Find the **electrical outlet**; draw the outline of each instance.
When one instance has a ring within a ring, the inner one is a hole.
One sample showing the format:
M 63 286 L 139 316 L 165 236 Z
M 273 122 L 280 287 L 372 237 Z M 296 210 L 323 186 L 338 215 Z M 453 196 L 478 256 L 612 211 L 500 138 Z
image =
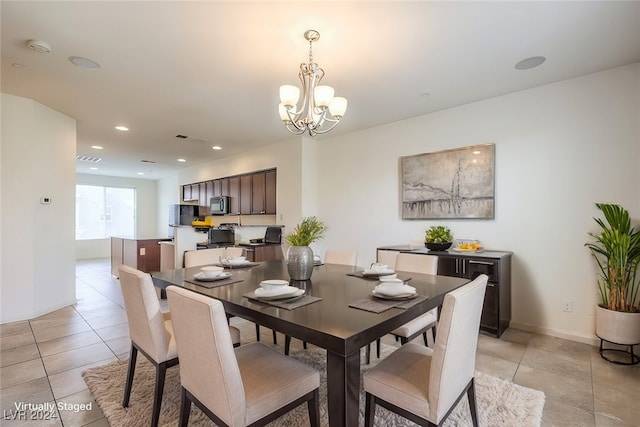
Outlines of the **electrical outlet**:
M 563 312 L 572 312 L 573 306 L 573 304 L 571 300 L 566 300 L 564 301 L 563 302 Z

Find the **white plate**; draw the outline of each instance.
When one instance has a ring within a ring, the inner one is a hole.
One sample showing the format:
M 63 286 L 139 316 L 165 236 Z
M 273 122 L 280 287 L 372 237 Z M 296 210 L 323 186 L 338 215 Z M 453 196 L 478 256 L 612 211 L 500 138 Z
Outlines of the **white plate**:
M 194 273 L 194 278 L 201 281 L 213 281 L 222 280 L 231 277 L 231 273 L 224 273 L 224 272 L 214 277 L 212 277 L 206 276 L 203 272 L 199 272 L 195 274 Z
M 417 293 L 404 294 L 393 296 L 386 295 L 377 293 L 375 290 L 371 292 L 373 296 L 381 299 L 390 300 L 403 300 L 415 298 L 417 295 Z
M 293 287 L 294 291 L 292 292 L 276 294 L 268 294 L 257 291 L 265 291 L 259 287 L 254 293 L 257 299 L 262 300 L 280 300 L 285 299 L 296 298 L 301 296 L 305 293 L 304 289 L 294 288 Z
M 240 266 L 250 264 L 251 262 L 245 259 L 246 260 L 236 260 L 232 259 L 230 260 L 222 261 L 223 266 L 224 265 L 235 266 Z
M 401 284 L 380 284 L 373 289 L 375 293 L 383 295 L 392 297 L 401 295 L 414 294 L 416 293 L 416 289 L 412 286 Z
M 285 280 L 278 280 L 275 279 L 271 280 L 265 280 L 260 283 L 262 289 L 269 290 L 277 290 L 289 285 L 289 282 Z
M 299 288 L 290 286 L 285 286 L 278 289 L 272 290 L 268 290 L 261 288 L 255 289 L 254 293 L 256 297 L 261 298 L 266 298 L 282 296 L 290 296 L 294 294 L 300 290 Z

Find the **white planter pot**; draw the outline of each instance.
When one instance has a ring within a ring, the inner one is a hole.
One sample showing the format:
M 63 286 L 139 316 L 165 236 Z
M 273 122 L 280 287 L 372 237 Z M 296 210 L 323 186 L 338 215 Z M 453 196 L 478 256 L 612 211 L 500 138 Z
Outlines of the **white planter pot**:
M 614 311 L 598 306 L 596 308 L 596 336 L 612 343 L 627 345 L 633 345 L 640 344 L 640 313 L 631 313 Z

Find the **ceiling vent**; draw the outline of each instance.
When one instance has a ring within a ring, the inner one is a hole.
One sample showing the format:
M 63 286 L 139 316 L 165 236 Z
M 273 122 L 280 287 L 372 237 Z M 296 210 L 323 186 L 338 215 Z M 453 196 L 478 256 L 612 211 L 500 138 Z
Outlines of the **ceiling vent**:
M 181 140 L 184 141 L 200 143 L 204 143 L 208 142 L 207 140 L 203 139 L 196 138 L 181 134 L 179 134 L 175 136 L 176 138 Z
M 92 156 L 77 155 L 75 160 L 87 162 L 96 163 L 102 160 L 101 158 Z

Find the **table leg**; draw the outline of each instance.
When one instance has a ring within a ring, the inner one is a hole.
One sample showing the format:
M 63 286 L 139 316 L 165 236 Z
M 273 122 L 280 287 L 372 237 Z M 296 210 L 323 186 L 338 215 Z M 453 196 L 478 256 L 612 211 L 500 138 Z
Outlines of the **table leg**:
M 327 350 L 327 392 L 329 425 L 332 427 L 346 427 L 357 426 L 359 421 L 360 368 L 360 351 L 344 356 Z

